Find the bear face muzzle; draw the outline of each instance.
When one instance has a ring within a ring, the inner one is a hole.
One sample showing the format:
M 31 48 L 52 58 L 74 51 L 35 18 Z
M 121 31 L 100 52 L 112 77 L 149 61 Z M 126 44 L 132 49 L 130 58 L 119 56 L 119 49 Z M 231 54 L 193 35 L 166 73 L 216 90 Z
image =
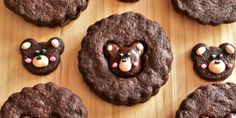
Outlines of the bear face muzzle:
M 212 73 L 219 74 L 225 71 L 226 67 L 226 64 L 221 60 L 212 60 L 209 64 L 209 69 Z
M 130 58 L 124 58 L 123 60 L 122 58 L 119 64 L 119 69 L 124 72 L 128 72 L 132 69 L 132 65 L 131 60 Z
M 39 55 L 35 57 L 34 56 L 32 64 L 36 67 L 38 68 L 47 67 L 49 63 L 49 61 L 48 57 L 47 57 L 44 55 Z

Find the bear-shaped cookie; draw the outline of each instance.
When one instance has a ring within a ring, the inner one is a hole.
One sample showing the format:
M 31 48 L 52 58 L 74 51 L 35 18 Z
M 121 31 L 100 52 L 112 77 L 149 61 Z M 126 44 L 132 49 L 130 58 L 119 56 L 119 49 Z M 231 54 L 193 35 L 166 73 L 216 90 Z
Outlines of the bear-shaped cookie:
M 214 81 L 223 80 L 229 77 L 231 74 L 234 68 L 235 64 L 235 59 L 236 55 L 235 48 L 232 44 L 228 43 L 224 43 L 222 44 L 218 47 L 210 46 L 210 47 L 203 43 L 198 43 L 193 49 L 191 55 L 194 64 L 194 68 L 198 75 L 207 80 Z
M 142 66 L 141 59 L 142 55 L 144 52 L 144 47 L 142 43 L 136 42 L 131 45 L 132 46 L 126 47 L 121 47 L 116 44 L 112 43 L 110 43 L 106 44 L 104 49 L 105 51 L 105 56 L 107 57 L 109 66 L 111 71 L 118 76 L 123 77 L 131 77 L 140 72 Z
M 60 55 L 63 53 L 64 49 L 64 45 L 63 41 L 59 38 L 57 37 L 53 37 L 47 42 L 40 42 L 40 43 L 30 38 L 23 41 L 20 47 L 20 53 L 21 51 L 23 65 L 25 66 L 27 70 L 34 74 L 39 75 L 46 75 L 50 73 L 55 70 L 58 66 L 60 62 Z

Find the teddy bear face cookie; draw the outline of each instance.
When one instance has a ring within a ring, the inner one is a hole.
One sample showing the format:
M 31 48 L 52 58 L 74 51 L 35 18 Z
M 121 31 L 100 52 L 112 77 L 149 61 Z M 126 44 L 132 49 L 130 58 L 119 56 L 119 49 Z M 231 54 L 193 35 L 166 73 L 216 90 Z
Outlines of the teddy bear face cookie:
M 39 43 L 33 39 L 27 39 L 23 41 L 20 47 L 20 53 L 21 51 L 23 65 L 25 66 L 27 70 L 34 74 L 41 75 L 45 75 L 55 70 L 60 62 L 60 56 L 62 53 L 64 49 L 64 44 L 62 40 L 60 38 L 54 37 L 55 38 L 51 38 L 48 42 L 41 42 Z
M 194 68 L 197 73 L 203 78 L 212 81 L 223 80 L 230 76 L 234 68 L 235 64 L 235 59 L 236 55 L 235 48 L 232 44 L 226 43 L 222 44 L 218 47 L 208 47 L 206 44 L 200 43 L 193 48 L 191 56 L 194 63 Z
M 135 43 L 129 47 L 119 47 L 118 45 L 110 43 L 105 46 L 105 54 L 108 59 L 109 63 L 109 66 L 112 72 L 118 76 L 123 77 L 129 77 L 133 76 L 140 71 L 141 67 L 141 57 L 144 51 L 144 47 L 142 43 L 139 43 L 137 42 Z

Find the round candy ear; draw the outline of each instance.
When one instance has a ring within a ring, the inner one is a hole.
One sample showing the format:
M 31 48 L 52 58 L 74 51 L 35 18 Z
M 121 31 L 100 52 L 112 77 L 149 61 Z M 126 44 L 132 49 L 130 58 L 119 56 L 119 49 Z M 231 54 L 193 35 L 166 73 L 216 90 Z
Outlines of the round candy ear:
M 225 46 L 225 51 L 229 54 L 234 54 L 235 53 L 235 49 L 231 44 L 230 46 L 229 44 Z
M 111 44 L 107 46 L 107 51 L 112 51 L 113 47 L 113 45 Z
M 136 48 L 137 46 L 137 49 L 141 51 L 144 50 L 144 47 L 142 43 L 137 43 Z
M 119 50 L 119 46 L 115 44 L 111 43 L 109 43 L 105 45 L 104 50 L 107 56 L 110 56 L 115 57 L 118 50 Z
M 26 50 L 30 48 L 31 47 L 31 43 L 27 41 L 25 42 L 21 45 L 21 49 Z
M 204 54 L 206 51 L 206 47 L 202 47 L 204 46 L 200 47 L 196 50 L 196 54 L 200 56 Z
M 54 48 L 58 48 L 60 45 L 60 43 L 58 39 L 56 38 L 51 40 L 51 44 Z
M 219 47 L 227 53 L 231 55 L 234 54 L 235 54 L 235 48 L 232 44 L 228 43 L 224 43 L 219 46 Z
M 54 38 L 49 39 L 49 41 L 47 42 L 50 47 L 51 45 L 54 49 L 58 50 L 59 53 L 62 54 L 64 50 L 64 44 L 62 40 L 61 39 L 57 37 L 52 37 Z
M 25 39 L 21 44 L 19 47 L 21 54 L 25 56 L 26 55 L 32 54 L 31 53 L 32 51 L 30 50 L 35 50 L 38 45 L 38 42 L 31 38 L 27 38 L 29 39 Z
M 109 43 L 108 45 L 107 43 L 107 49 L 106 47 L 107 51 L 112 52 L 112 51 L 116 51 L 120 48 L 115 44 L 113 44 Z

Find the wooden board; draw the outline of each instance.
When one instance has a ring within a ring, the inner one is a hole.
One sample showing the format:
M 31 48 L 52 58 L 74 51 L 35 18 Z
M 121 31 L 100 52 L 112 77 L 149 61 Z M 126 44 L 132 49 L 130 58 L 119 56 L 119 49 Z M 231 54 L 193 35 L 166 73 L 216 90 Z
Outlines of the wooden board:
M 192 62 L 190 58 L 190 51 L 194 45 L 200 42 L 208 43 L 210 45 L 218 45 L 224 42 L 229 42 L 236 45 L 236 23 L 214 27 L 200 24 L 174 12 L 169 0 L 140 0 L 140 2 L 131 4 L 119 2 L 116 0 L 90 0 L 88 9 L 82 13 L 80 18 L 66 26 L 62 28 L 50 29 L 52 28 L 40 28 L 26 22 L 21 18 L 17 16 L 13 13 L 6 9 L 2 1 L 0 4 L 0 107 L 12 93 L 20 91 L 23 87 L 32 86 L 38 83 L 45 83 L 51 81 L 60 86 L 66 87 L 70 89 L 75 93 L 80 96 L 88 109 L 90 118 L 173 118 L 180 103 L 187 95 L 198 87 L 198 86 L 210 83 L 201 79 L 194 73 L 192 66 Z M 92 24 L 101 19 L 115 13 L 122 13 L 128 11 L 133 11 L 141 13 L 150 19 L 157 21 L 165 30 L 170 39 L 175 58 L 172 65 L 172 70 L 170 74 L 170 78 L 166 85 L 162 87 L 158 95 L 151 98 L 148 102 L 131 107 L 115 106 L 103 101 L 92 93 L 82 80 L 82 77 L 78 69 L 77 54 L 81 46 L 81 39 L 85 36 L 87 28 Z M 40 41 L 46 41 L 53 36 L 57 36 L 63 38 L 66 47 L 62 57 L 62 61 L 58 69 L 48 76 L 36 76 L 29 73 L 22 65 L 21 60 L 21 56 L 18 49 L 21 42 L 26 38 L 32 37 Z M 225 81 L 235 81 L 236 74 L 234 70 L 233 75 Z

